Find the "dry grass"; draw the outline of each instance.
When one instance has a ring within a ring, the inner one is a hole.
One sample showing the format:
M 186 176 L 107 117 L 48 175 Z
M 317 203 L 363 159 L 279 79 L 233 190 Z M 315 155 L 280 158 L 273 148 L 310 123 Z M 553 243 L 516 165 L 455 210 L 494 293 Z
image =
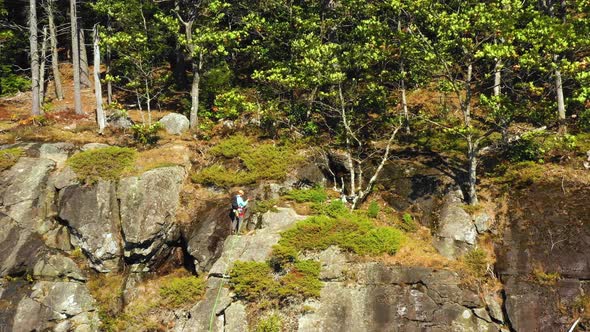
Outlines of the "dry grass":
M 385 255 L 380 258 L 385 263 L 406 266 L 419 266 L 428 267 L 436 269 L 451 269 L 456 270 L 460 268 L 460 264 L 456 261 L 450 260 L 439 254 L 436 249 L 432 246 L 432 237 L 429 229 L 422 227 L 415 233 L 411 234 L 407 234 L 407 239 L 401 246 L 397 253 L 392 256 Z
M 128 175 L 138 175 L 155 168 L 178 165 L 185 167 L 190 167 L 190 161 L 191 151 L 185 146 L 168 144 L 164 146 L 142 151 L 139 152 L 134 166 Z

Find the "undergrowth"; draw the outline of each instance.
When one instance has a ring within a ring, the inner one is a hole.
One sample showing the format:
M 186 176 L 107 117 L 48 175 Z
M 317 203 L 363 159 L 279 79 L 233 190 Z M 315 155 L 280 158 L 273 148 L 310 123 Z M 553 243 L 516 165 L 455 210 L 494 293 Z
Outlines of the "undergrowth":
M 254 183 L 261 180 L 280 180 L 284 178 L 289 170 L 295 166 L 302 158 L 297 155 L 295 147 L 288 145 L 278 146 L 270 143 L 254 145 L 252 143 L 252 139 L 241 136 L 233 136 L 221 142 L 209 151 L 216 156 L 221 156 L 225 158 L 224 162 L 207 167 L 192 176 L 193 181 L 202 184 L 222 187 L 241 186 Z M 232 160 L 235 162 L 236 158 L 240 167 L 231 167 L 227 168 L 225 164 Z
M 0 151 L 0 171 L 2 171 L 11 168 L 18 160 L 24 153 L 24 152 L 21 148 L 15 147 L 17 148 L 12 148 L 1 150 Z
M 162 304 L 167 307 L 174 308 L 181 307 L 188 304 L 194 303 L 201 299 L 205 290 L 205 282 L 203 278 L 194 276 L 178 277 L 175 276 L 164 279 L 162 282 L 159 292 L 162 299 Z
M 289 199 L 293 200 L 299 203 L 305 202 L 322 203 L 326 201 L 328 197 L 326 190 L 322 187 L 315 187 L 310 189 L 296 189 L 289 191 L 285 197 Z
M 73 169 L 80 181 L 88 185 L 93 184 L 101 180 L 118 180 L 124 172 L 130 169 L 133 165 L 137 154 L 136 150 L 130 148 L 114 147 L 115 146 L 85 151 L 77 153 L 67 160 L 67 164 Z

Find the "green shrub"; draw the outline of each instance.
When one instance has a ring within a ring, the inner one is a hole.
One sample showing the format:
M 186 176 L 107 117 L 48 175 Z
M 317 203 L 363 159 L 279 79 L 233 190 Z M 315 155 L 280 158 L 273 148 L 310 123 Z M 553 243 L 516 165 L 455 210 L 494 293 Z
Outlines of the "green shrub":
M 320 263 L 312 260 L 304 260 L 302 261 L 295 262 L 293 268 L 285 275 L 280 280 L 281 286 L 278 290 L 278 295 L 283 299 L 287 299 L 298 298 L 302 300 L 307 298 L 314 297 L 316 298 L 320 296 L 320 292 L 322 287 L 322 283 L 319 279 L 320 267 Z
M 521 138 L 512 144 L 506 152 L 507 157 L 510 161 L 514 162 L 531 161 L 537 161 L 541 159 L 546 151 L 543 146 L 539 141 L 538 136 L 544 132 L 531 132 L 523 134 Z
M 335 245 L 345 250 L 361 255 L 377 255 L 385 253 L 394 254 L 400 247 L 404 237 L 400 231 L 392 227 L 381 227 L 375 226 L 373 222 L 361 216 L 350 213 L 347 215 L 341 215 L 336 218 L 327 216 L 315 216 L 299 222 L 292 228 L 282 233 L 282 237 L 279 241 L 279 245 L 289 246 L 298 250 L 324 250 L 330 246 Z
M 210 149 L 209 152 L 213 155 L 218 156 L 222 156 L 226 158 L 233 158 L 238 156 L 246 151 L 248 151 L 252 148 L 253 140 L 252 138 L 241 135 L 236 135 L 223 140 L 218 144 Z
M 329 216 L 334 218 L 339 216 L 346 215 L 350 212 L 349 211 L 343 202 L 339 200 L 332 200 L 329 204 L 325 204 L 317 203 L 312 206 L 312 209 L 316 214 Z
M 1 150 L 0 151 L 0 171 L 2 171 L 11 168 L 18 160 L 24 153 L 24 152 L 21 148 L 15 147 L 17 148 L 12 148 Z
M 219 165 L 215 165 L 205 168 L 200 172 L 193 176 L 193 181 L 204 184 L 223 187 L 240 186 L 254 183 L 260 180 L 279 180 L 284 178 L 290 168 L 294 167 L 301 158 L 296 154 L 294 149 L 286 146 L 278 147 L 271 144 L 264 144 L 253 147 L 250 146 L 251 141 L 243 136 L 235 136 L 221 142 L 215 147 L 211 149 L 211 152 L 216 155 L 231 157 L 239 157 L 244 166 L 245 170 L 237 170 L 227 169 L 223 166 Z
M 230 279 L 229 284 L 238 296 L 248 301 L 257 301 L 262 299 L 277 298 L 279 285 L 278 282 L 273 279 L 271 266 L 264 262 L 246 262 L 236 261 L 230 273 Z
M 485 252 L 481 249 L 478 248 L 471 251 L 466 254 L 463 258 L 463 260 L 470 274 L 477 278 L 483 278 L 487 272 L 488 262 Z
M 122 174 L 133 166 L 137 153 L 134 149 L 117 147 L 107 147 L 105 148 L 95 149 L 81 152 L 74 155 L 67 160 L 67 164 L 73 169 L 80 181 L 86 184 L 92 184 L 101 179 L 106 180 L 118 180 Z
M 253 183 L 255 182 L 255 178 L 249 173 L 244 171 L 234 171 L 226 169 L 223 165 L 214 165 L 205 168 L 197 173 L 193 174 L 192 179 L 194 182 L 208 185 L 213 185 L 223 187 L 241 186 Z
M 288 246 L 278 244 L 273 246 L 273 249 L 269 261 L 270 266 L 276 271 L 280 271 L 288 264 L 293 263 L 297 260 L 298 254 L 294 247 Z
M 527 161 L 514 164 L 508 166 L 508 168 L 501 177 L 499 177 L 497 181 L 503 183 L 515 184 L 522 185 L 526 185 L 538 182 L 543 179 L 545 175 L 545 171 L 542 165 L 532 161 Z
M 131 126 L 131 130 L 133 134 L 133 139 L 138 142 L 145 145 L 146 144 L 151 145 L 156 143 L 161 138 L 158 136 L 158 132 L 162 127 L 161 122 L 156 122 L 150 125 L 142 124 L 135 124 Z
M 300 203 L 305 202 L 322 203 L 326 201 L 328 197 L 327 193 L 323 187 L 316 187 L 309 189 L 295 189 L 288 192 L 286 198 L 293 200 Z
M 410 233 L 416 232 L 418 230 L 418 226 L 415 221 L 411 214 L 407 213 L 404 213 L 401 222 L 399 223 L 399 227 L 403 230 Z
M 282 328 L 282 323 L 281 319 L 279 315 L 275 313 L 272 314 L 259 320 L 254 330 L 254 332 L 280 332 Z
M 380 211 L 380 208 L 377 202 L 372 200 L 368 207 L 367 212 L 368 217 L 372 218 L 376 218 L 378 215 Z
M 205 283 L 204 278 L 192 276 L 186 277 L 172 277 L 167 279 L 162 282 L 159 292 L 165 306 L 175 308 L 189 304 L 193 304 L 197 301 L 201 299 L 205 291 Z
M 249 210 L 253 213 L 265 213 L 269 211 L 276 212 L 278 211 L 276 207 L 275 207 L 279 202 L 278 200 L 274 199 L 269 199 L 271 200 L 267 200 L 257 201 L 253 203 Z

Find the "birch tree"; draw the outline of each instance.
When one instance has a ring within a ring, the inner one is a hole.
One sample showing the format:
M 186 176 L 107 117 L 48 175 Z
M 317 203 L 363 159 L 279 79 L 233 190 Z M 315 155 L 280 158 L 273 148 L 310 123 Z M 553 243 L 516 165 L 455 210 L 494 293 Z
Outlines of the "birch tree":
M 50 40 L 51 56 L 52 74 L 54 82 L 55 91 L 56 99 L 61 100 L 64 98 L 63 91 L 61 76 L 59 69 L 59 60 L 57 46 L 57 28 L 56 30 L 54 11 L 55 0 L 49 0 L 46 5 L 46 11 L 48 19 Z
M 70 19 L 71 31 L 72 53 L 72 66 L 73 74 L 74 94 L 74 98 L 75 114 L 83 114 L 81 96 L 80 68 L 79 43 L 79 37 L 77 19 L 77 5 L 76 0 L 70 0 Z
M 36 0 L 29 0 L 29 35 L 30 49 L 31 71 L 32 109 L 32 115 L 38 115 L 41 113 L 40 102 L 39 96 L 40 98 L 39 65 L 38 40 L 37 14 Z

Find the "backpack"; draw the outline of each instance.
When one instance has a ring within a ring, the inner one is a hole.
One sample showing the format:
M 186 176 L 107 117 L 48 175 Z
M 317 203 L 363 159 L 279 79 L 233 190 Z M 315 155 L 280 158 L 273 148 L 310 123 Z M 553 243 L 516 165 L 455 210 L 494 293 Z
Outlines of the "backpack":
M 232 204 L 232 209 L 235 210 L 239 208 L 237 200 L 237 195 L 234 195 L 232 199 L 231 206 Z

